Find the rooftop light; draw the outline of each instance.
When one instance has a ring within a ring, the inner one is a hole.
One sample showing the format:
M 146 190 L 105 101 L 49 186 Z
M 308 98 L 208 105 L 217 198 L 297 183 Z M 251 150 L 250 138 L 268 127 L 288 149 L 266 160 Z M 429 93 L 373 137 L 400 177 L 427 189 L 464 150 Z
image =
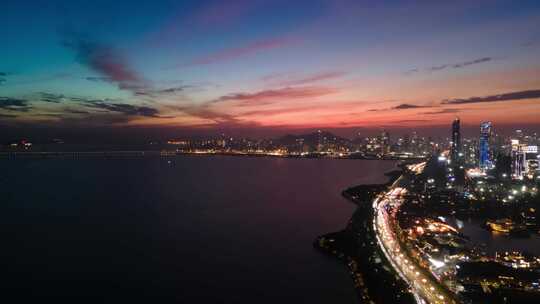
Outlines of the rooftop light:
M 441 261 L 436 260 L 432 258 L 429 258 L 430 263 L 434 266 L 436 267 L 434 268 L 439 268 L 445 266 L 445 263 Z

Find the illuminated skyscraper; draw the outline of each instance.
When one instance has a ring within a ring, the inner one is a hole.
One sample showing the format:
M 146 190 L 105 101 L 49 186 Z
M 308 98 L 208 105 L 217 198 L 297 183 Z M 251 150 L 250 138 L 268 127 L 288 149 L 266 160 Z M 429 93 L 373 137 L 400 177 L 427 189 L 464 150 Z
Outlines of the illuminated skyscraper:
M 485 170 L 492 168 L 492 160 L 490 148 L 490 141 L 492 130 L 492 126 L 491 122 L 482 122 L 480 126 L 479 152 L 479 165 L 480 169 Z
M 382 155 L 386 154 L 390 152 L 390 136 L 388 132 L 383 130 L 380 137 L 381 153 Z
M 539 173 L 538 146 L 529 145 L 522 143 L 517 139 L 511 139 L 512 148 L 511 153 L 512 166 L 511 164 L 512 172 L 512 178 L 517 179 L 523 179 L 525 176 L 534 177 L 534 175 Z
M 457 118 L 453 121 L 452 126 L 452 131 L 451 154 L 451 159 L 453 162 L 457 162 L 460 156 L 461 150 L 461 141 L 460 126 L 460 122 L 459 118 Z
M 512 177 L 516 179 L 521 179 L 525 170 L 525 154 L 523 150 L 524 146 L 524 145 L 520 144 L 519 139 L 512 139 L 511 142 L 511 158 L 512 162 L 511 166 L 512 170 Z

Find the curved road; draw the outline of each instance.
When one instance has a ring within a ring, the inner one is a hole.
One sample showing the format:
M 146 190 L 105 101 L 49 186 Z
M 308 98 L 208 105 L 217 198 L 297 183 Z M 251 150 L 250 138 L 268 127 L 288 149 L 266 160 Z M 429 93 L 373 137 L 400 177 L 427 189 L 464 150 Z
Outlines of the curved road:
M 400 206 L 404 200 L 403 196 L 407 193 L 405 178 L 400 177 L 393 185 L 390 191 L 376 199 L 373 204 L 374 212 L 374 217 L 373 226 L 376 236 L 379 245 L 384 254 L 400 277 L 408 283 L 418 303 L 430 303 L 434 304 L 453 303 L 458 303 L 454 296 L 445 288 L 431 275 L 427 271 L 423 269 L 407 254 L 406 249 L 402 247 L 397 238 L 394 228 L 396 225 L 396 213 Z

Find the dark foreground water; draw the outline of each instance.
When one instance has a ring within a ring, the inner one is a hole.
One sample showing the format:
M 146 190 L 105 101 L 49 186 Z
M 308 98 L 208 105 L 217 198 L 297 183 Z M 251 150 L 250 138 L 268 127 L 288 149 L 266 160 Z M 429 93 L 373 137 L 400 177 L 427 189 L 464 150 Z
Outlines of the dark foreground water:
M 2 278 L 0 297 L 17 296 L 15 303 L 32 298 L 48 297 L 57 300 L 89 299 L 95 302 L 171 301 L 184 303 L 356 303 L 352 282 L 344 266 L 314 250 L 311 243 L 317 235 L 340 229 L 345 226 L 355 207 L 339 196 L 344 187 L 364 183 L 385 182 L 384 172 L 393 168 L 394 162 L 385 161 L 216 157 L 180 157 L 169 159 L 79 160 L 0 160 L 0 274 Z

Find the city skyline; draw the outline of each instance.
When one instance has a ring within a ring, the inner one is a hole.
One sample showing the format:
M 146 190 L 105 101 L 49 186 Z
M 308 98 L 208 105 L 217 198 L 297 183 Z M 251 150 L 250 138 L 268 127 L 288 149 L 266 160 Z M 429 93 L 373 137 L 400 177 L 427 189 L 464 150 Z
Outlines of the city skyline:
M 463 133 L 476 131 L 481 121 L 492 121 L 496 131 L 523 128 L 532 132 L 540 130 L 539 112 L 540 84 L 540 8 L 537 2 L 480 1 L 445 4 L 428 2 L 413 4 L 381 2 L 283 2 L 235 1 L 230 3 L 209 1 L 141 3 L 134 6 L 126 2 L 82 4 L 77 2 L 55 1 L 40 7 L 40 15 L 33 14 L 34 2 L 8 2 L 0 15 L 10 26 L 0 29 L 8 47 L 0 49 L 0 123 L 3 141 L 18 137 L 90 136 L 120 140 L 124 138 L 230 133 L 258 137 L 325 129 L 350 137 L 357 132 L 378 133 L 382 128 L 398 134 L 414 129 L 446 136 L 449 122 L 459 115 Z
M 1 253 L 4 297 L 23 303 L 45 300 L 70 303 L 84 301 L 207 303 L 311 303 L 489 304 L 540 303 L 540 0 L 477 0 L 435 1 L 351 0 L 94 0 L 3 0 L 0 11 L 0 149 L 2 211 L 0 217 L 6 232 Z

